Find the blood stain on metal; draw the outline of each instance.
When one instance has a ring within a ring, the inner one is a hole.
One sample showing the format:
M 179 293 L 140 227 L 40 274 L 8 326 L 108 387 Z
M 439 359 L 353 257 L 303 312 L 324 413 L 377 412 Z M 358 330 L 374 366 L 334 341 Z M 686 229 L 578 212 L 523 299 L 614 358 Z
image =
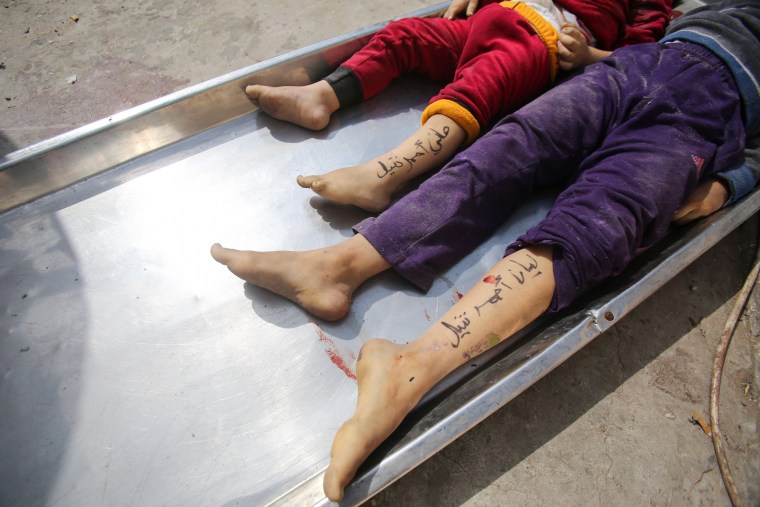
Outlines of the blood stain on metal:
M 355 373 L 352 371 L 338 351 L 336 346 L 332 339 L 325 334 L 318 325 L 314 324 L 318 333 L 320 342 L 327 344 L 325 351 L 332 363 L 342 370 L 347 377 L 354 381 L 357 380 Z

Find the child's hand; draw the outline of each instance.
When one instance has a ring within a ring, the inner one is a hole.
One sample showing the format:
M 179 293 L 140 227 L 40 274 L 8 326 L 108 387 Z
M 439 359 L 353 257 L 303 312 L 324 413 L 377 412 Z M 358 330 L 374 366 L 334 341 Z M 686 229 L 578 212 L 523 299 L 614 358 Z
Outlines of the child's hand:
M 476 11 L 478 4 L 478 0 L 453 0 L 451 4 L 443 15 L 444 18 L 449 19 L 454 19 L 460 15 L 465 10 L 465 17 L 469 17 Z
M 563 23 L 559 35 L 558 45 L 559 65 L 562 70 L 572 70 L 587 65 L 591 59 L 590 50 L 586 38 L 579 28 L 568 23 Z
M 585 36 L 577 26 L 567 23 L 563 23 L 559 36 L 558 45 L 559 65 L 561 69 L 567 71 L 576 69 L 596 62 L 611 55 L 611 51 L 602 50 L 592 46 L 589 46 Z
M 725 204 L 729 196 L 729 192 L 724 183 L 717 179 L 710 179 L 697 187 L 688 198 L 684 204 L 673 214 L 673 221 L 677 224 L 682 225 L 690 222 L 698 218 L 707 216 L 722 208 Z

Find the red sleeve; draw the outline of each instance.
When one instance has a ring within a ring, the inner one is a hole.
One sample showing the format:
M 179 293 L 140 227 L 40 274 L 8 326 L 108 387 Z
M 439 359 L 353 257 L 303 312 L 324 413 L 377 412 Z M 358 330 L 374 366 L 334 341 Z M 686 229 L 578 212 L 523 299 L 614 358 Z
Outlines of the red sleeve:
M 632 0 L 628 14 L 624 37 L 619 45 L 623 46 L 648 42 L 654 42 L 660 39 L 664 34 L 672 12 L 672 0 Z
M 654 42 L 663 36 L 672 11 L 672 0 L 555 0 L 555 2 L 575 14 L 578 18 L 593 34 L 600 49 L 609 50 L 626 45 L 645 42 Z

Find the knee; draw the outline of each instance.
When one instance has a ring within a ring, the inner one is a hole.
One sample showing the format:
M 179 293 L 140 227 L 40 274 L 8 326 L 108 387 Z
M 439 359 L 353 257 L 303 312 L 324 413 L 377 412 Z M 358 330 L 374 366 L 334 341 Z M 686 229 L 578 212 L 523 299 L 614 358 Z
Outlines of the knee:
M 557 311 L 568 306 L 589 288 L 620 273 L 630 263 L 642 241 L 641 227 L 632 216 L 621 216 L 617 213 L 600 213 L 598 209 L 593 213 L 588 213 L 583 210 L 574 209 L 551 212 L 547 218 L 518 239 L 518 245 L 533 244 L 542 244 L 551 245 L 554 250 L 553 264 L 556 283 L 555 291 L 550 310 Z

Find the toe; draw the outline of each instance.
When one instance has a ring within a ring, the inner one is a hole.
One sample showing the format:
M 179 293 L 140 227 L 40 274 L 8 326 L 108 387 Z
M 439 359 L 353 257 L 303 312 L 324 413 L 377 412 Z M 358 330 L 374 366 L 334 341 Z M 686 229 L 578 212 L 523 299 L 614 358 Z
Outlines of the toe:
M 310 176 L 297 176 L 297 184 L 303 188 L 314 189 L 314 185 L 321 179 L 317 176 L 308 175 Z
M 343 488 L 336 479 L 334 474 L 329 467 L 325 474 L 323 482 L 323 489 L 326 496 L 333 502 L 339 502 L 343 499 L 344 493 Z
M 211 246 L 210 253 L 213 258 L 217 261 L 221 263 L 226 264 L 227 260 L 226 249 L 219 244 L 220 243 L 216 243 Z

